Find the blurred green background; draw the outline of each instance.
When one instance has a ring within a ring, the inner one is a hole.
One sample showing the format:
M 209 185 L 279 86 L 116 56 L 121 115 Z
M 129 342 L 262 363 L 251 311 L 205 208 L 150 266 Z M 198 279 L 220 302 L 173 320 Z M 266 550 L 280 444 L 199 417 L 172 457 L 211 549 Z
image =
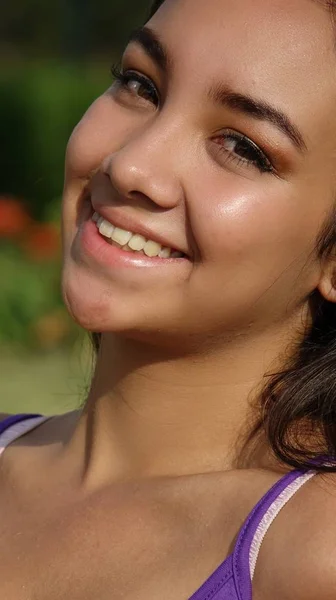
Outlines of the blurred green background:
M 93 356 L 87 337 L 72 323 L 63 306 L 60 290 L 60 236 L 59 223 L 65 146 L 73 128 L 92 101 L 111 84 L 110 66 L 119 58 L 130 30 L 145 22 L 151 0 L 13 0 L 2 7 L 0 45 L 0 113 L 2 138 L 0 196 L 0 412 L 38 412 L 54 414 L 71 410 L 83 403 L 92 372 Z

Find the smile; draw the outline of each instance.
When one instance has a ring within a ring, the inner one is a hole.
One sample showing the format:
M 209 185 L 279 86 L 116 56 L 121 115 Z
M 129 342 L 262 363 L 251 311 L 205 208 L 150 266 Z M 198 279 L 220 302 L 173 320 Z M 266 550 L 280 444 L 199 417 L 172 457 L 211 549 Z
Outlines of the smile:
M 152 240 L 147 239 L 143 236 L 117 227 L 95 212 L 92 217 L 101 235 L 108 240 L 111 244 L 116 246 L 124 251 L 145 255 L 150 258 L 158 257 L 161 258 L 185 258 L 185 254 L 168 247 L 164 247 L 160 244 Z

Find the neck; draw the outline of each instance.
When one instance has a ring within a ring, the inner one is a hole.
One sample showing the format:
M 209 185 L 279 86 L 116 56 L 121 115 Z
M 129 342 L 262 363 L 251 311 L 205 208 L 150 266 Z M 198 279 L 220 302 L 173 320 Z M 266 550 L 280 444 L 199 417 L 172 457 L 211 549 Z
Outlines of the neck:
M 258 419 L 258 397 L 266 372 L 279 366 L 279 357 L 286 348 L 286 332 L 279 330 L 276 337 L 264 334 L 250 340 L 246 338 L 212 354 L 178 355 L 162 351 L 155 347 L 112 335 L 103 336 L 93 382 L 85 408 L 78 421 L 70 446 L 85 448 L 84 480 L 93 482 L 136 477 L 173 476 L 228 470 L 238 466 L 247 437 Z M 249 467 L 262 467 L 271 456 L 262 438 L 259 449 L 251 455 Z

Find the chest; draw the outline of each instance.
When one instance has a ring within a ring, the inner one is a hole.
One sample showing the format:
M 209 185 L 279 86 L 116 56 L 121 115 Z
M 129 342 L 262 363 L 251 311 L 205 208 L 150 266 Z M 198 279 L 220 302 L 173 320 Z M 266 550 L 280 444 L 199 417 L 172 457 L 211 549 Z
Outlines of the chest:
M 163 495 L 134 494 L 104 494 L 83 502 L 75 499 L 64 504 L 51 499 L 40 504 L 9 505 L 4 497 L 0 503 L 0 576 L 3 597 L 7 600 L 91 600 L 95 599 L 104 600 L 147 600 L 152 597 L 164 600 L 185 600 L 193 594 L 229 553 L 238 525 L 233 519 L 226 518 L 233 509 L 219 510 L 218 502 L 213 502 L 212 510 L 201 506 L 195 509 L 181 498 L 167 499 Z

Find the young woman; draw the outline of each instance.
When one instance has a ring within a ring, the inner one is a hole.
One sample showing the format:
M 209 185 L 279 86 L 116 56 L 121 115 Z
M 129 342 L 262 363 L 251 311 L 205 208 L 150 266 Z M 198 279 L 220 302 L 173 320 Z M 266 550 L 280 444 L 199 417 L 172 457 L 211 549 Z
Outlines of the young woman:
M 0 545 L 1 598 L 5 600 L 251 600 L 330 600 L 336 598 L 336 458 L 336 180 L 336 34 L 330 6 L 316 0 L 206 0 L 168 0 L 156 2 L 146 26 L 132 33 L 111 88 L 95 101 L 71 135 L 66 156 L 63 214 L 64 250 L 64 297 L 72 317 L 94 335 L 98 363 L 84 409 L 53 418 L 36 415 L 14 415 L 2 421 L 0 487 L 1 532 Z

